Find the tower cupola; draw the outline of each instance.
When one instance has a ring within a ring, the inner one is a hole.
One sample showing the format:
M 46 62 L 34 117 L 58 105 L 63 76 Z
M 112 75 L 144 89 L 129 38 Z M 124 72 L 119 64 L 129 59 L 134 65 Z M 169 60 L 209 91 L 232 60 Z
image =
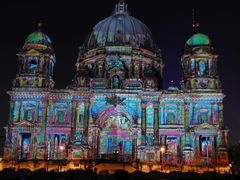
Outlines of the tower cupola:
M 218 54 L 216 53 L 214 48 L 210 39 L 207 35 L 200 33 L 194 33 L 187 41 L 185 45 L 184 52 L 181 59 L 181 62 L 183 70 L 183 76 L 182 83 L 183 87 L 187 90 L 200 91 L 216 91 L 221 89 L 221 86 L 218 74 L 217 69 Z
M 55 56 L 54 52 L 52 48 L 52 44 L 50 38 L 46 34 L 42 32 L 40 24 L 39 26 L 39 30 L 32 33 L 28 35 L 23 46 L 18 54 L 17 53 L 18 59 L 18 71 L 16 77 L 13 82 L 13 88 L 21 88 L 34 89 L 39 88 L 44 89 L 53 88 L 54 84 L 53 77 L 53 69 L 55 62 Z

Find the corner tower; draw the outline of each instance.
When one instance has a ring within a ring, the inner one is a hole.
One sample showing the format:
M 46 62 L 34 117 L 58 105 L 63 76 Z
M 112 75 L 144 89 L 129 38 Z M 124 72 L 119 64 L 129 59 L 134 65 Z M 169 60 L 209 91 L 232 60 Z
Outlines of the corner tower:
M 48 102 L 49 104 L 48 95 L 51 93 L 50 90 L 54 86 L 53 75 L 53 69 L 55 61 L 55 57 L 51 42 L 48 36 L 39 29 L 39 30 L 32 33 L 27 37 L 23 46 L 18 54 L 18 70 L 15 78 L 13 82 L 13 86 L 12 91 L 6 92 L 11 96 L 10 107 L 10 113 L 8 125 L 5 129 L 6 131 L 6 138 L 4 150 L 4 158 L 7 159 L 28 160 L 36 158 L 41 159 L 46 158 L 46 148 L 44 140 L 46 140 L 46 135 L 47 119 L 47 115 L 52 113 L 47 111 L 48 109 Z
M 185 114 L 189 114 L 185 118 L 185 144 L 183 151 L 185 157 L 189 156 L 192 161 L 197 161 L 194 163 L 199 164 L 205 162 L 208 167 L 209 164 L 226 166 L 228 164 L 227 145 L 227 141 L 228 129 L 224 126 L 223 107 L 223 99 L 225 96 L 222 92 L 221 85 L 217 69 L 218 56 L 212 43 L 208 36 L 199 32 L 193 34 L 186 42 L 183 54 L 181 58 L 181 63 L 183 70 L 182 87 L 185 93 L 184 97 L 185 101 Z M 193 157 L 197 160 L 191 159 Z M 208 149 L 210 144 L 210 150 Z M 188 161 L 186 158 L 185 161 Z
M 34 89 L 38 88 L 45 89 L 53 88 L 54 84 L 53 77 L 53 69 L 55 61 L 55 56 L 50 38 L 44 33 L 40 30 L 41 24 L 39 30 L 32 33 L 27 37 L 23 46 L 18 54 L 17 53 L 18 59 L 18 69 L 16 77 L 13 82 L 13 89 Z
M 211 41 L 207 35 L 200 33 L 195 33 L 188 39 L 185 45 L 184 52 L 181 59 L 181 62 L 183 70 L 183 74 L 182 85 L 185 90 L 200 91 L 221 91 L 221 85 L 218 74 L 217 69 L 218 54 L 216 53 Z

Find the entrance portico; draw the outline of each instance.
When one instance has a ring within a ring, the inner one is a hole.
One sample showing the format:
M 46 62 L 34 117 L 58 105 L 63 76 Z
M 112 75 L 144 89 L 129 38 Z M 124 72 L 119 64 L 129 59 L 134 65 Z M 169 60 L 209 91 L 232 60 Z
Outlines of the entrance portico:
M 207 123 L 202 123 L 204 124 L 200 124 L 194 127 L 194 143 L 195 149 L 194 158 L 196 162 L 196 164 L 206 165 L 213 164 L 216 159 L 216 154 L 217 142 L 216 137 L 217 139 L 218 132 L 216 127 L 212 125 Z

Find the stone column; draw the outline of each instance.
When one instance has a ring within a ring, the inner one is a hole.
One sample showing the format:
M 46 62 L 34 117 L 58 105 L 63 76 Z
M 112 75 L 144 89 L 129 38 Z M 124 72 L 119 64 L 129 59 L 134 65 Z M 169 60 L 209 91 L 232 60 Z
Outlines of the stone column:
M 137 160 L 137 134 L 136 130 L 133 130 L 132 133 L 132 160 L 135 161 Z
M 186 106 L 185 104 L 184 113 L 184 120 L 185 128 L 186 132 L 189 132 L 190 120 L 190 110 L 189 109 L 190 107 L 188 103 Z
M 96 159 L 100 158 L 99 157 L 100 143 L 100 129 L 97 129 L 97 133 L 96 131 L 97 135 L 96 133 L 97 138 L 96 151 Z
M 15 115 L 13 121 L 17 121 L 16 122 L 20 121 L 20 102 L 19 101 L 15 101 L 15 105 L 14 109 L 16 112 L 15 111 L 16 115 L 16 117 Z
M 133 58 L 130 66 L 130 71 L 129 71 L 131 75 L 129 78 L 135 78 L 135 76 L 134 72 L 135 74 L 134 70 L 134 66 L 135 60 L 134 62 Z
M 103 65 L 104 67 L 104 62 L 102 60 L 98 60 L 97 65 L 97 77 L 99 78 L 103 78 L 103 74 L 104 70 L 103 67 L 104 69 Z
M 218 125 L 219 123 L 219 108 L 218 104 L 215 104 L 215 109 L 214 107 L 215 115 L 215 124 Z
M 139 63 L 136 62 L 133 64 L 134 68 L 134 78 L 139 78 Z
M 54 118 L 53 113 L 53 100 L 51 99 L 49 99 L 48 107 L 47 112 L 47 120 L 50 124 L 54 123 L 53 116 Z
M 72 108 L 71 110 L 72 106 L 72 103 L 69 101 L 67 101 L 67 122 L 65 123 L 70 124 L 71 124 L 72 120 L 72 116 L 71 118 L 72 114 Z
M 216 133 L 218 134 L 214 137 L 214 142 L 215 152 L 215 156 L 217 159 L 218 153 L 218 135 L 220 134 Z
M 21 122 L 24 118 L 24 115 L 22 102 L 21 100 L 20 103 L 19 116 L 20 117 L 19 119 Z
M 177 137 L 177 142 L 178 146 L 177 151 L 177 162 L 181 162 L 182 158 L 182 146 L 181 135 Z
M 222 128 L 223 128 L 224 125 L 223 120 L 223 104 L 220 104 L 219 107 L 219 127 Z
M 34 122 L 38 123 L 38 119 L 39 109 L 39 103 L 37 100 L 36 104 L 34 117 L 33 122 Z
M 227 143 L 225 142 L 227 142 L 226 137 L 226 130 L 222 130 L 221 133 L 221 142 L 223 146 L 226 146 Z
M 192 109 L 193 107 L 192 112 L 193 110 L 192 117 L 189 118 L 192 119 L 192 124 L 196 125 L 194 124 L 198 123 L 195 121 L 197 120 L 196 115 L 196 104 L 192 104 Z
M 215 136 L 211 136 L 211 146 L 212 148 L 211 157 L 213 161 L 214 163 L 215 161 L 216 154 L 215 149 L 216 151 L 215 144 Z
M 184 145 L 190 145 L 190 131 L 189 133 L 190 129 L 190 119 L 189 112 L 190 114 L 189 109 L 189 104 L 188 104 L 186 105 L 185 105 L 183 113 L 184 113 L 183 118 L 185 129 L 185 136 L 184 141 L 185 139 Z
M 153 104 L 154 108 L 154 145 L 159 145 L 159 103 L 155 103 Z
M 180 116 L 179 117 L 179 124 L 182 125 L 183 123 L 184 115 L 183 106 L 184 105 L 180 104 L 179 109 Z
M 142 109 L 142 115 L 141 130 L 142 130 L 141 135 L 142 136 L 141 139 L 141 144 L 144 145 L 146 144 L 146 103 L 144 102 L 143 101 L 141 105 Z
M 24 59 L 21 59 L 23 68 L 23 73 L 28 73 L 27 70 L 27 62 L 26 58 L 22 58 Z
M 212 124 L 215 125 L 216 123 L 216 117 L 215 104 L 212 104 L 211 108 L 212 120 Z
M 83 121 L 84 133 L 83 134 L 86 139 L 88 139 L 88 130 L 89 116 L 89 112 L 90 102 L 87 100 L 84 105 L 85 105 L 84 112 L 84 123 Z
M 43 131 L 42 131 L 44 134 L 44 146 L 45 144 L 44 151 L 44 158 L 46 161 L 47 157 L 47 109 L 48 105 L 46 100 L 44 100 L 40 103 L 42 103 L 42 109 L 41 124 L 43 125 L 42 129 L 43 127 Z
M 49 75 L 49 70 L 48 72 L 49 66 L 49 60 L 48 62 L 45 58 L 45 74 L 48 75 Z
M 76 101 L 73 101 L 72 104 L 72 116 L 71 120 L 72 118 L 71 127 L 71 138 L 70 138 L 72 142 L 74 140 L 74 136 L 76 132 L 76 127 L 77 119 L 78 111 L 77 113 L 78 105 Z
M 95 127 L 91 127 L 91 130 L 88 131 L 91 131 L 91 136 L 92 134 L 91 141 L 92 141 L 91 144 L 91 150 L 92 148 L 91 152 L 91 156 L 93 160 L 96 160 L 96 156 L 97 154 L 96 150 L 97 144 L 97 131 Z
M 199 142 L 200 138 L 199 140 L 200 136 L 199 135 L 195 135 L 194 138 L 194 157 L 192 157 L 196 160 L 195 164 L 198 164 L 198 162 L 200 154 Z
M 144 64 L 145 63 L 141 62 L 141 78 L 144 78 Z
M 11 99 L 10 103 L 9 116 L 9 120 L 10 122 L 14 122 L 14 115 L 13 117 L 14 112 L 13 114 L 14 108 L 14 103 Z
M 180 110 L 180 106 L 181 105 L 177 104 L 177 120 L 176 124 L 180 124 L 180 118 L 181 114 Z

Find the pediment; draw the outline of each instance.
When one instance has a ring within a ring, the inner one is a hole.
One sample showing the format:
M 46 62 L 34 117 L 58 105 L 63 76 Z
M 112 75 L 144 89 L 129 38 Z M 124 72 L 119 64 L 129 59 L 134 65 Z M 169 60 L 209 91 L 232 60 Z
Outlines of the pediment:
M 216 127 L 208 123 L 204 123 L 200 124 L 194 127 L 194 132 L 200 134 L 207 134 L 205 133 L 210 134 L 216 134 L 218 130 Z
M 38 51 L 34 49 L 30 49 L 29 52 L 28 50 L 26 54 L 31 55 L 39 54 L 39 52 Z
M 115 66 L 111 68 L 109 68 L 109 71 L 117 72 L 118 71 L 124 71 L 124 69 L 116 66 Z
M 31 122 L 24 120 L 14 123 L 14 126 L 33 126 L 35 125 Z

